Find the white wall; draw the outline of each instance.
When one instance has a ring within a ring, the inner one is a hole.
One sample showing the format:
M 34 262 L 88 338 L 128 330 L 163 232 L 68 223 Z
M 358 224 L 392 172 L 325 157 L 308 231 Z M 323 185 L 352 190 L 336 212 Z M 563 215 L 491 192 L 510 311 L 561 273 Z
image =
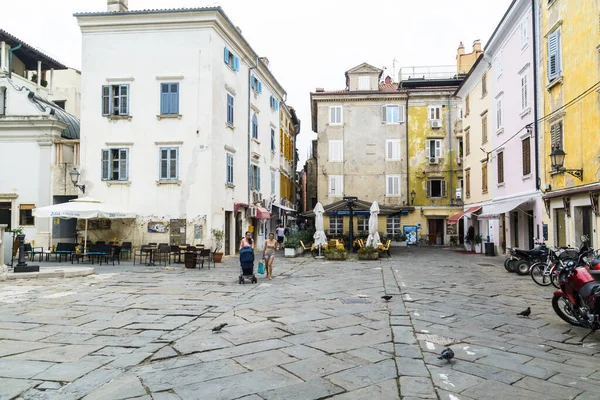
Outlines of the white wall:
M 81 108 L 81 74 L 78 70 L 71 69 L 59 70 L 54 71 L 52 85 L 50 94 L 48 95 L 48 99 L 52 101 L 65 101 L 65 111 L 79 118 L 81 117 L 80 106 Z M 50 72 L 48 72 L 48 80 L 49 78 Z

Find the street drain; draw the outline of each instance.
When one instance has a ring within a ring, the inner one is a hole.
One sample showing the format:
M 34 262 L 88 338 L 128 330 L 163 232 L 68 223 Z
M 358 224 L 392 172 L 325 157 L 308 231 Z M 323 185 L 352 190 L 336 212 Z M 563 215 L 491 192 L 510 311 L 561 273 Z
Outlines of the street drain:
M 368 299 L 362 298 L 348 298 L 346 299 L 342 299 L 342 303 L 347 304 L 355 304 L 366 303 L 370 303 Z

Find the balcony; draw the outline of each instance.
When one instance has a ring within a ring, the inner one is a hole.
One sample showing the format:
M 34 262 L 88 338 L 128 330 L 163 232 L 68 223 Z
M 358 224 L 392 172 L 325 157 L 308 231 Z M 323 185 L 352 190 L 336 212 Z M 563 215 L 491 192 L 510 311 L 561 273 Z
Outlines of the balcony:
M 45 99 L 47 98 L 50 92 L 49 86 L 45 87 L 37 84 L 37 82 L 34 82 L 14 73 L 13 73 L 11 77 L 12 81 L 19 87 L 24 87 L 41 97 Z

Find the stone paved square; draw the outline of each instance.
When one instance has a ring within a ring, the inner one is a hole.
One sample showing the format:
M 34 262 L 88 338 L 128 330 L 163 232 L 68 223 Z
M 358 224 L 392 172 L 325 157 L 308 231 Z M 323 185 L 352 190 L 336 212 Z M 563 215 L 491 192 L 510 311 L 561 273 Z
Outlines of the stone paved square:
M 309 256 L 291 259 L 277 257 L 273 281 L 239 285 L 237 258 L 229 258 L 209 270 L 187 270 L 177 264 L 167 268 L 124 265 L 99 267 L 96 274 L 84 277 L 0 281 L 0 399 L 242 399 L 468 399 L 575 399 L 600 398 L 600 335 L 590 336 L 583 346 L 577 342 L 587 331 L 567 325 L 555 315 L 550 303 L 552 289 L 535 285 L 529 277 L 506 273 L 500 258 L 460 254 L 446 248 L 393 248 L 391 258 L 364 263 L 353 259 L 342 262 L 321 262 Z M 451 364 L 436 358 L 445 347 L 452 347 L 456 355 Z M 530 319 L 515 315 L 527 306 L 533 307 Z M 212 333 L 213 325 L 228 323 L 221 333 Z M 385 293 L 395 294 L 389 303 L 379 299 Z M 341 301 L 350 298 L 366 300 L 358 303 Z

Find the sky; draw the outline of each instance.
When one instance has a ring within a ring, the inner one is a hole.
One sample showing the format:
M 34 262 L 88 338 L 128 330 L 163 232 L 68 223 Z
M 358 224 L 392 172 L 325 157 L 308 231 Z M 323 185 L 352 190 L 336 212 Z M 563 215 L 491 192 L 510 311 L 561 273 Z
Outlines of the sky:
M 485 44 L 507 9 L 512 0 L 372 0 L 365 2 L 346 0 L 304 0 L 300 1 L 280 0 L 129 0 L 129 10 L 192 7 L 221 6 L 232 22 L 240 28 L 244 36 L 259 56 L 269 58 L 271 71 L 287 92 L 287 104 L 295 108 L 303 124 L 297 143 L 301 167 L 306 159 L 311 141 L 317 137 L 311 128 L 310 92 L 319 87 L 329 89 L 345 89 L 345 71 L 365 62 L 379 68 L 385 68 L 383 76 L 398 74 L 400 67 L 421 66 L 455 65 L 456 50 L 460 42 L 464 42 L 466 53 L 470 52 L 473 41 L 479 39 Z M 81 34 L 73 12 L 106 11 L 106 0 L 28 0 L 3 2 L 0 14 L 0 27 L 22 40 L 69 66 L 79 70 L 81 65 Z

